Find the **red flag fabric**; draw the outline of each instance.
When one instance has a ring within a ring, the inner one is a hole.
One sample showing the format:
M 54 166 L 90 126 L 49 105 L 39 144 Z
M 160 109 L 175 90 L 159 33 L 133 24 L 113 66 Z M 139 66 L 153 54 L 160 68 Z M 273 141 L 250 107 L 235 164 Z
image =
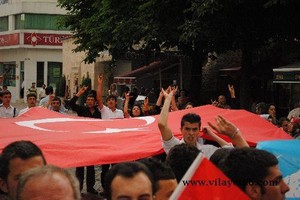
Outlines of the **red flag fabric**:
M 63 167 L 70 167 L 83 166 L 130 161 L 155 155 L 163 152 L 160 133 L 157 125 L 158 115 L 137 118 L 104 120 L 89 118 L 84 118 L 71 115 L 65 115 L 39 107 L 34 107 L 19 117 L 6 119 L 0 119 L 0 151 L 11 142 L 19 140 L 29 140 L 35 143 L 41 148 L 45 155 L 48 163 L 57 165 Z M 274 126 L 260 117 L 243 110 L 226 110 L 217 108 L 213 106 L 203 106 L 195 108 L 181 111 L 171 112 L 169 116 L 169 124 L 176 137 L 180 137 L 180 122 L 183 115 L 189 112 L 193 112 L 199 114 L 202 119 L 202 126 L 207 124 L 208 121 L 214 121 L 215 116 L 219 114 L 236 124 L 239 127 L 248 143 L 255 146 L 258 141 L 281 139 L 288 139 L 292 138 L 280 129 Z M 223 136 L 227 140 L 231 140 L 225 136 Z
M 202 199 L 209 200 L 248 200 L 249 198 L 246 194 L 235 185 L 234 185 L 230 179 L 223 174 L 219 169 L 200 153 L 191 166 L 175 190 L 170 198 L 172 200 L 204 200 Z

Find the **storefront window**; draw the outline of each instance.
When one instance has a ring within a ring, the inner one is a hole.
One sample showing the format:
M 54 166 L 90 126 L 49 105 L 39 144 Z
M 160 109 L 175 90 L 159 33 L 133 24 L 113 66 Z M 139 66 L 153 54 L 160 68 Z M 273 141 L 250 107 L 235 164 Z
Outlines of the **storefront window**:
M 56 88 L 56 83 L 58 83 L 60 78 L 62 75 L 62 63 L 60 62 L 48 62 L 48 81 L 47 85 Z
M 44 62 L 37 62 L 37 78 L 36 76 L 37 83 L 37 87 L 42 87 L 42 86 L 44 83 Z
M 297 106 L 299 101 L 300 87 L 300 64 L 299 62 L 295 62 L 288 65 L 282 66 L 278 68 L 273 68 L 274 76 L 273 82 L 274 88 L 274 94 L 277 111 L 275 112 L 277 112 L 279 116 L 287 116 L 287 115 L 291 109 L 292 110 L 297 103 Z
M 0 62 L 0 75 L 4 76 L 3 77 L 3 79 L 2 83 L 0 83 L 2 85 L 11 86 L 15 87 L 16 85 L 16 62 Z

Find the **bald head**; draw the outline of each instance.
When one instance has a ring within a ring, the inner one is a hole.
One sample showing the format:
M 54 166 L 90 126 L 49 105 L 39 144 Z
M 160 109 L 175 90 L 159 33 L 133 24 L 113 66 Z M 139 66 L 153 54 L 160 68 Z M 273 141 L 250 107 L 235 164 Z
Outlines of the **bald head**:
M 57 200 L 63 199 L 66 200 L 79 200 L 80 198 L 79 186 L 78 182 L 74 176 L 69 172 L 65 170 L 58 167 L 52 166 L 45 166 L 43 167 L 39 167 L 28 171 L 23 174 L 20 179 L 17 191 L 17 200 L 48 200 L 46 199 Z

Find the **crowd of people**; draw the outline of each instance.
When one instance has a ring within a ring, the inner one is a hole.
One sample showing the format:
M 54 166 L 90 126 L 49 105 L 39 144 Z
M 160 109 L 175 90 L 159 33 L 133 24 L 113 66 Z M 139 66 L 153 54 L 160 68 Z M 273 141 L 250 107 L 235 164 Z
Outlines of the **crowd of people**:
M 276 126 L 277 126 L 296 139 L 300 139 L 300 101 L 296 104 L 294 109 L 289 112 L 288 116 L 277 119 L 276 112 L 276 108 L 275 104 L 271 103 L 260 102 L 256 104 L 254 112 L 259 115 L 263 118 L 269 121 Z
M 81 193 L 83 189 L 83 183 L 86 182 L 87 192 L 101 198 L 114 199 L 141 199 L 145 200 L 158 199 L 163 200 L 169 198 L 196 157 L 201 154 L 209 159 L 221 170 L 243 191 L 252 199 L 282 199 L 289 188 L 284 181 L 278 166 L 278 161 L 276 157 L 266 151 L 250 148 L 238 127 L 223 117 L 216 115 L 216 121 L 207 123 L 209 125 L 201 128 L 201 117 L 194 113 L 188 113 L 182 116 L 180 127 L 182 139 L 180 140 L 174 136 L 169 126 L 168 116 L 170 112 L 194 107 L 192 101 L 185 90 L 178 90 L 177 86 L 172 85 L 165 89 L 161 89 L 157 98 L 152 90 L 144 89 L 139 92 L 135 89 L 131 91 L 127 90 L 120 96 L 115 85 L 110 86 L 106 100 L 103 99 L 104 93 L 103 88 L 104 74 L 99 74 L 97 90 L 91 90 L 88 94 L 84 105 L 80 105 L 76 102 L 89 88 L 85 86 L 81 87 L 67 105 L 79 116 L 102 119 L 109 119 L 137 117 L 155 114 L 159 114 L 158 127 L 161 134 L 162 144 L 165 154 L 155 157 L 129 162 L 114 164 L 106 164 L 101 166 L 101 181 L 102 191 L 94 190 L 95 180 L 95 166 L 77 166 L 75 176 L 67 170 L 54 166 L 47 165 L 46 160 L 38 146 L 29 141 L 15 141 L 4 148 L 0 156 L 0 199 L 42 199 L 51 195 L 51 199 L 81 199 Z M 44 92 L 38 95 L 33 83 L 27 95 L 27 107 L 19 111 L 11 105 L 11 94 L 7 89 L 1 92 L 0 118 L 16 117 L 25 113 L 31 108 L 37 106 L 37 98 L 40 98 L 39 105 L 55 112 L 68 113 L 60 98 L 55 96 L 52 86 L 43 86 Z M 276 119 L 276 108 L 274 104 L 266 104 L 262 102 L 257 104 L 255 113 L 281 128 L 289 134 L 296 137 L 299 130 L 299 108 L 295 108 L 287 118 Z M 228 102 L 224 95 L 220 95 L 217 100 L 211 102 L 213 106 L 225 109 L 232 109 L 237 108 L 237 99 L 233 85 L 228 85 L 230 96 Z M 200 131 L 210 136 L 216 145 L 208 144 L 200 135 Z M 276 180 L 278 185 L 260 185 L 261 181 Z M 221 138 L 215 132 L 222 134 L 230 139 L 232 143 Z M 135 100 L 139 95 L 145 96 L 142 102 Z M 124 103 L 118 104 L 119 98 L 124 99 Z M 86 167 L 86 176 L 84 182 L 84 173 Z

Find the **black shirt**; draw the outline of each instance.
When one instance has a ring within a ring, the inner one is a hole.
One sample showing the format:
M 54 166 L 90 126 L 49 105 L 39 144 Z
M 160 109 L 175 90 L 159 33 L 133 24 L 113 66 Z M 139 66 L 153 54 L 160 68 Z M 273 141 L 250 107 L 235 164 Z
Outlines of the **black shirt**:
M 76 104 L 76 101 L 79 99 L 77 98 L 79 97 L 75 96 L 70 100 L 69 105 L 73 111 L 77 112 L 78 116 L 94 118 L 101 118 L 101 114 L 98 108 L 98 106 L 95 106 L 95 112 L 93 113 L 91 113 L 89 109 L 85 106 L 81 106 Z

